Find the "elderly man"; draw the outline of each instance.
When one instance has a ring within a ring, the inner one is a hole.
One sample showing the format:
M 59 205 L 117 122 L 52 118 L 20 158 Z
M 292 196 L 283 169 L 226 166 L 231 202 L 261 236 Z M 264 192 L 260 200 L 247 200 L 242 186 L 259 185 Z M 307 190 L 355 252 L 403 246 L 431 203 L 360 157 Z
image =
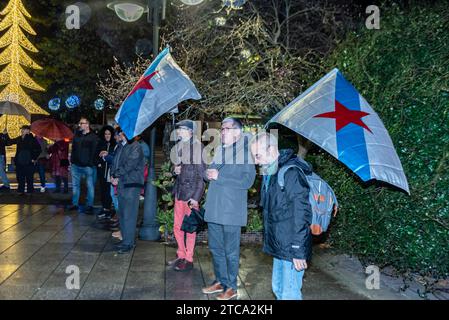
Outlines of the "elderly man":
M 247 201 L 248 189 L 253 185 L 255 178 L 255 168 L 252 158 L 249 154 L 248 137 L 243 135 L 241 122 L 237 119 L 227 118 L 222 121 L 221 132 L 221 145 L 216 149 L 213 161 L 206 173 L 207 178 L 210 182 L 205 205 L 205 220 L 208 224 L 208 234 L 209 246 L 213 259 L 215 279 L 212 285 L 202 289 L 203 293 L 208 294 L 222 292 L 217 296 L 217 300 L 227 300 L 237 297 L 237 279 L 239 267 L 241 227 L 247 225 Z
M 169 262 L 168 264 L 173 266 L 175 271 L 187 271 L 193 268 L 193 259 L 196 237 L 196 233 L 186 233 L 181 230 L 182 223 L 185 216 L 191 214 L 191 207 L 198 208 L 205 189 L 205 183 L 203 178 L 206 167 L 202 157 L 203 146 L 199 140 L 194 137 L 196 127 L 194 122 L 190 120 L 184 120 L 176 124 L 177 135 L 180 140 L 177 144 L 175 150 L 175 171 L 176 179 L 173 191 L 175 200 L 174 211 L 174 233 L 178 247 L 176 259 Z
M 283 150 L 279 151 L 276 137 L 267 133 L 260 133 L 251 141 L 251 151 L 256 163 L 263 167 L 264 175 L 261 196 L 261 204 L 263 208 L 264 222 L 264 240 L 263 251 L 274 257 L 272 279 L 272 289 L 277 299 L 284 300 L 302 300 L 301 290 L 304 271 L 307 267 L 307 260 L 311 258 L 312 237 L 310 226 L 312 219 L 312 210 L 309 200 L 309 186 L 304 174 L 308 175 L 312 174 L 312 167 L 291 150 Z M 287 165 L 294 165 L 301 168 L 302 172 L 298 169 L 287 170 L 285 174 L 285 187 L 283 191 L 277 181 L 277 174 L 280 168 Z

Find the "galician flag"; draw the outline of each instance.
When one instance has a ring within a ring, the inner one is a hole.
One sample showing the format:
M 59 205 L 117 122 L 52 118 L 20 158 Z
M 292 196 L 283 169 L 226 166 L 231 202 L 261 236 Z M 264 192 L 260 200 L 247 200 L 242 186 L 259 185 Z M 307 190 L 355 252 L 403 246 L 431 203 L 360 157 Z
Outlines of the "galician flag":
M 343 163 L 364 181 L 377 180 L 383 181 L 402 189 L 410 193 L 406 176 L 389 134 L 379 116 L 365 99 L 343 75 L 338 69 L 334 69 L 294 100 L 270 120 L 267 125 L 272 122 L 280 123 L 315 143 Z
M 193 83 L 189 78 L 173 59 L 170 53 L 169 46 L 159 54 L 139 80 L 122 104 L 115 117 L 116 122 L 118 123 L 128 139 L 130 139 L 140 134 L 147 128 L 153 124 L 160 116 L 176 108 L 179 103 L 186 100 L 191 99 L 200 100 L 201 96 Z

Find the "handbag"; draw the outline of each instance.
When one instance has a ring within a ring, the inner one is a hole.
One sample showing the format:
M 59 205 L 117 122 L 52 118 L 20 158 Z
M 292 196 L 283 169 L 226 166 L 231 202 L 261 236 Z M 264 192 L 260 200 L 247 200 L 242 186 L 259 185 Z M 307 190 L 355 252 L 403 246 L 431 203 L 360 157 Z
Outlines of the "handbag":
M 187 233 L 196 233 L 204 230 L 206 224 L 204 220 L 204 216 L 205 210 L 202 208 L 198 209 L 194 208 L 191 208 L 191 212 L 190 215 L 186 215 L 183 220 L 181 227 L 181 230 Z

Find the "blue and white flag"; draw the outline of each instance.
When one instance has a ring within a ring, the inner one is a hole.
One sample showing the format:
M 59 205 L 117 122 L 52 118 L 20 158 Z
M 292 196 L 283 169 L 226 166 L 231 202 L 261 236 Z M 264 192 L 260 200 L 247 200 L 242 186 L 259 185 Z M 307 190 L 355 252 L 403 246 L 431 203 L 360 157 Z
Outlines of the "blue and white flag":
M 365 182 L 374 179 L 386 182 L 402 189 L 409 193 L 409 186 L 400 161 L 389 135 L 380 118 L 368 103 L 351 84 L 346 80 L 338 69 L 334 69 L 293 101 L 270 120 L 267 125 L 272 122 L 280 123 L 315 143 L 347 166 Z
M 129 140 L 138 135 L 151 125 L 163 114 L 176 109 L 177 105 L 184 100 L 192 99 L 199 100 L 201 97 L 194 84 L 173 59 L 168 47 L 159 54 L 139 80 L 122 104 L 115 117 L 116 122 L 118 123 Z

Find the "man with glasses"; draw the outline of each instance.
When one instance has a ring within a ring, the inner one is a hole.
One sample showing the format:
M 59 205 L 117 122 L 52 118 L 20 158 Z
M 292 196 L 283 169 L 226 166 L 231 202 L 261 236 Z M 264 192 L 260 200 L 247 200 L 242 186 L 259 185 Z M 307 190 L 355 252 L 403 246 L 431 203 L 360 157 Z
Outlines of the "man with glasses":
M 208 224 L 208 236 L 209 246 L 213 259 L 215 279 L 211 286 L 203 288 L 202 292 L 206 294 L 219 293 L 217 300 L 228 300 L 237 297 L 237 279 L 239 267 L 241 227 L 247 225 L 247 207 L 248 189 L 253 185 L 256 173 L 254 164 L 249 153 L 249 137 L 243 134 L 241 121 L 234 118 L 227 118 L 222 121 L 221 134 L 221 144 L 215 151 L 213 161 L 206 173 L 207 178 L 210 182 L 205 204 L 205 220 Z
M 72 206 L 68 208 L 71 212 L 79 209 L 80 186 L 82 177 L 85 176 L 87 185 L 87 207 L 84 213 L 89 214 L 93 214 L 93 210 L 95 190 L 95 177 L 96 151 L 98 142 L 98 138 L 95 133 L 91 131 L 88 119 L 83 117 L 79 122 L 79 129 L 76 133 L 73 139 L 71 157 L 72 189 L 73 187 Z

